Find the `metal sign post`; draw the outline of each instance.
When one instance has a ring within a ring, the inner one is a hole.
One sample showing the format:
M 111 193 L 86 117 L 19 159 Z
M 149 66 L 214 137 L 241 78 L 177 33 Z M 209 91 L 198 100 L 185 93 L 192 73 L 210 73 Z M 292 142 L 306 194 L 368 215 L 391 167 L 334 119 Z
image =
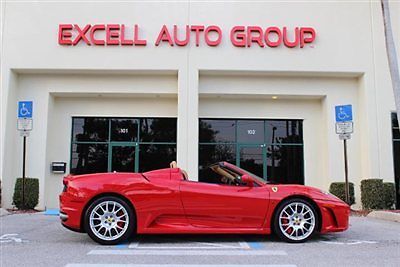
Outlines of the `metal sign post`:
M 347 151 L 347 139 L 345 139 L 343 140 L 344 148 L 344 154 L 345 172 L 345 199 L 346 203 L 350 205 L 349 187 L 348 176 L 348 168 Z
M 340 106 L 335 106 L 336 122 L 336 133 L 339 134 L 339 139 L 343 141 L 344 148 L 345 182 L 345 202 L 350 205 L 351 204 L 350 199 L 349 192 L 348 169 L 347 146 L 347 140 L 351 138 L 351 134 L 353 133 L 353 122 L 352 105 L 344 105 Z
M 25 209 L 25 188 L 26 168 L 26 139 L 33 127 L 33 121 L 32 117 L 33 109 L 33 102 L 31 101 L 19 101 L 18 104 L 18 117 L 17 128 L 23 138 L 23 143 L 22 174 L 22 209 Z

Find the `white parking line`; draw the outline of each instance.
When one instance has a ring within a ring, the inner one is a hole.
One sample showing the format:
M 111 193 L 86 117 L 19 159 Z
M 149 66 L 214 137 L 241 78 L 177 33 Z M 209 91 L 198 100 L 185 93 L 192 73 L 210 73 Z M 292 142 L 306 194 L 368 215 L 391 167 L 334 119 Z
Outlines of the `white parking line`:
M 0 237 L 0 243 L 5 243 L 14 242 L 18 243 L 27 242 L 26 240 L 22 240 L 22 239 L 18 237 L 18 234 L 5 234 L 1 236 Z
M 243 249 L 250 249 L 251 248 L 248 243 L 244 241 L 240 241 L 239 244 Z
M 139 246 L 139 242 L 141 241 L 134 241 L 136 242 L 131 242 L 128 247 L 129 248 L 137 248 Z
M 64 267 L 160 267 L 158 266 L 167 267 L 238 267 L 242 266 L 255 267 L 298 267 L 295 265 L 282 265 L 276 264 L 268 265 L 262 264 L 264 265 L 255 264 L 257 265 L 250 265 L 246 264 L 242 265 L 234 264 L 223 265 L 217 264 L 197 264 L 193 265 L 177 264 L 68 264 Z
M 282 250 L 229 250 L 170 250 L 137 250 L 129 249 L 125 250 L 119 249 L 117 250 L 92 250 L 86 254 L 89 255 L 154 255 L 183 256 L 187 255 L 194 256 L 200 255 L 211 256 L 216 256 L 214 255 L 223 256 L 243 256 L 272 255 L 285 256 L 288 254 Z
M 375 241 L 359 240 L 348 240 L 346 241 L 341 242 L 339 241 L 320 241 L 318 242 L 328 244 L 343 245 L 350 245 L 367 244 L 375 244 L 379 242 Z

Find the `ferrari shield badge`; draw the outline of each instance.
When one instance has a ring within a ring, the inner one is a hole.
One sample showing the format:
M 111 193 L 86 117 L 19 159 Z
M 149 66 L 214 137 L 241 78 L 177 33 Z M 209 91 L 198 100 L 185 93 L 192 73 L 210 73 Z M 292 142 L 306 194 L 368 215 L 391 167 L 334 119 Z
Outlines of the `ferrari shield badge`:
M 271 188 L 273 192 L 277 192 L 278 191 L 278 187 L 275 187 L 275 186 Z

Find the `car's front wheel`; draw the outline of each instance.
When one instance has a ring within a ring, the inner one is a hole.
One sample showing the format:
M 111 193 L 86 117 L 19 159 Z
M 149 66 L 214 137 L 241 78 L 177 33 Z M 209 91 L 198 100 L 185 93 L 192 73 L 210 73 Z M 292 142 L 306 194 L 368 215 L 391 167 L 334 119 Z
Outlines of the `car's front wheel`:
M 93 240 L 104 245 L 115 245 L 127 239 L 133 233 L 135 220 L 133 211 L 125 201 L 119 198 L 112 196 L 105 196 L 94 201 L 89 207 L 86 212 L 84 222 L 86 231 Z
M 309 239 L 316 232 L 318 224 L 318 215 L 313 205 L 302 199 L 296 198 L 283 201 L 277 208 L 275 214 L 273 226 L 274 226 L 274 231 L 278 236 L 281 239 L 288 242 L 295 243 L 303 242 Z

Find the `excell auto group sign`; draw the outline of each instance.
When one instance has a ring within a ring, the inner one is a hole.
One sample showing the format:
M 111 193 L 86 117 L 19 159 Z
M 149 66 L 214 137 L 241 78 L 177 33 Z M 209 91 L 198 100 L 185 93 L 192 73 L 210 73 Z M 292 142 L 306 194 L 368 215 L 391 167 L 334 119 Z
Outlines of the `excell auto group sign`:
M 316 37 L 316 31 L 311 27 L 295 27 L 293 28 L 272 26 L 264 28 L 259 26 L 234 26 L 228 32 L 224 32 L 218 25 L 186 25 L 180 27 L 176 25 L 169 26 L 163 25 L 157 35 L 152 37 L 152 41 L 148 41 L 143 35 L 140 25 L 127 26 L 124 24 L 88 24 L 84 25 L 72 24 L 59 24 L 58 31 L 58 45 L 74 46 L 83 43 L 89 46 L 145 46 L 150 42 L 156 46 L 158 46 L 164 43 L 170 46 L 186 46 L 192 44 L 199 46 L 202 44 L 213 47 L 220 45 L 223 39 L 227 34 L 232 45 L 238 47 L 249 47 L 253 46 L 266 47 L 277 47 L 284 46 L 290 48 L 302 48 L 314 41 Z

